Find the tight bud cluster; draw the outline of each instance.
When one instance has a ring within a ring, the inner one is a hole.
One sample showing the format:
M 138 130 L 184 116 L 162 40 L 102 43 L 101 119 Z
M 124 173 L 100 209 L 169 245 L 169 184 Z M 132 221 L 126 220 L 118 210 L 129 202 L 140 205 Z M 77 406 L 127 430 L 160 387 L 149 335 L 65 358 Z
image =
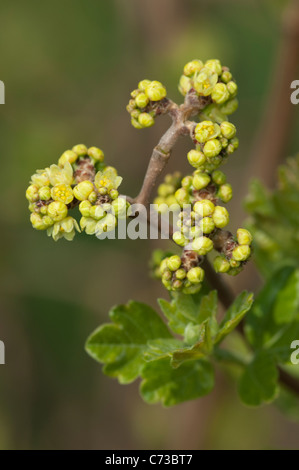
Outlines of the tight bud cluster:
M 180 79 L 179 84 L 179 90 L 184 97 L 191 91 L 195 91 L 200 96 L 209 97 L 209 105 L 205 110 L 203 116 L 206 116 L 218 122 L 225 120 L 226 116 L 231 114 L 238 108 L 238 102 L 236 98 L 238 89 L 236 84 L 228 67 L 222 66 L 219 60 L 208 60 L 204 63 L 200 60 L 193 60 L 185 65 L 183 74 Z
M 200 290 L 204 279 L 204 271 L 200 266 L 202 259 L 193 251 L 185 251 L 182 256 L 174 255 L 164 258 L 160 265 L 160 275 L 163 284 L 169 291 L 181 291 L 186 294 L 194 294 Z
M 221 255 L 216 257 L 213 262 L 215 271 L 221 273 L 226 273 L 232 275 L 236 275 L 240 272 L 250 256 L 251 252 L 250 246 L 252 242 L 252 235 L 248 230 L 239 228 L 237 231 L 237 235 L 235 239 L 230 234 L 222 245 L 221 250 Z
M 100 234 L 111 230 L 116 226 L 118 217 L 126 217 L 127 205 L 125 199 L 119 197 L 117 189 L 123 179 L 118 176 L 115 168 L 104 165 L 104 154 L 98 147 L 87 148 L 84 144 L 80 144 L 64 152 L 56 164 L 42 170 L 38 170 L 31 178 L 30 184 L 26 191 L 26 197 L 29 201 L 30 219 L 33 227 L 38 230 L 47 230 L 48 235 L 56 241 L 61 238 L 73 240 L 76 230 L 80 233 L 80 228 L 76 220 L 69 215 L 69 210 L 78 205 L 81 214 L 80 227 L 88 234 Z
M 163 112 L 163 108 L 167 105 L 166 94 L 167 94 L 166 89 L 159 81 L 151 81 L 146 79 L 139 82 L 138 88 L 132 91 L 130 100 L 127 106 L 127 110 L 131 116 L 131 123 L 135 128 L 140 129 L 153 126 L 155 122 L 155 117 Z

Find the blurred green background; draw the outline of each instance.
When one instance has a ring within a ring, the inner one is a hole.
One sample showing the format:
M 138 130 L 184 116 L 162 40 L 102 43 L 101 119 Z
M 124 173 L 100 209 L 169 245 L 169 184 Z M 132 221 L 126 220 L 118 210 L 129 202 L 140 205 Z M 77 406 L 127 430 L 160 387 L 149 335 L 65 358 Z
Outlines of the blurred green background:
M 102 241 L 81 234 L 71 243 L 64 241 L 54 242 L 43 233 L 32 230 L 24 192 L 34 169 L 54 163 L 65 150 L 78 143 L 98 146 L 104 150 L 107 162 L 117 167 L 123 177 L 122 192 L 134 196 L 139 189 L 151 151 L 169 122 L 166 116 L 147 131 L 138 131 L 133 128 L 125 108 L 131 91 L 141 78 L 160 79 L 167 87 L 169 97 L 180 100 L 177 84 L 183 65 L 192 58 L 218 58 L 232 69 L 239 85 L 240 107 L 233 120 L 238 127 L 241 144 L 240 149 L 227 165 L 226 171 L 235 191 L 234 201 L 230 205 L 233 214 L 231 226 L 234 230 L 245 217 L 240 202 L 247 190 L 249 157 L 255 132 L 259 124 L 271 80 L 280 38 L 280 19 L 285 2 L 277 0 L 140 0 L 71 0 L 44 2 L 30 0 L 26 2 L 2 0 L 0 8 L 0 78 L 6 85 L 6 104 L 0 107 L 1 157 L 1 271 L 0 338 L 6 345 L 6 366 L 0 366 L 0 449 L 8 449 L 193 449 L 238 449 L 293 448 L 298 446 L 298 424 L 289 421 L 275 408 L 248 409 L 239 403 L 234 384 L 219 374 L 215 391 L 206 398 L 169 409 L 144 404 L 138 394 L 138 384 L 123 386 L 102 375 L 100 366 L 91 360 L 84 351 L 84 343 L 89 333 L 101 323 L 107 321 L 109 308 L 116 303 L 125 303 L 131 298 L 156 306 L 156 298 L 168 295 L 157 282 L 148 277 L 147 265 L 152 247 L 167 245 L 150 241 Z M 169 170 L 189 171 L 185 156 L 190 146 L 188 139 L 182 139 L 174 151 Z M 299 149 L 299 135 L 294 134 L 285 155 L 292 154 Z M 244 272 L 232 286 L 236 292 L 248 275 Z M 255 273 L 249 283 L 258 284 Z

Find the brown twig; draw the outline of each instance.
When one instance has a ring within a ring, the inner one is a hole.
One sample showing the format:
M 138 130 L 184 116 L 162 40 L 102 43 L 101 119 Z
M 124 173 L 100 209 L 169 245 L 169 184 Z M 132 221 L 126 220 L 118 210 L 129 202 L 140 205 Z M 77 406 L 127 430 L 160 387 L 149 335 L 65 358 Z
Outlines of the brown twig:
M 154 149 L 152 153 L 142 187 L 138 195 L 133 202 L 141 204 L 147 207 L 150 201 L 152 193 L 157 181 L 158 177 L 164 169 L 170 157 L 172 149 L 180 135 L 188 135 L 191 130 L 191 123 L 188 122 L 188 118 L 199 113 L 207 104 L 207 99 L 203 97 L 199 99 L 196 94 L 191 91 L 186 95 L 184 103 L 180 106 L 177 105 L 171 102 L 168 112 L 172 118 L 172 124 L 160 140 L 158 144 Z

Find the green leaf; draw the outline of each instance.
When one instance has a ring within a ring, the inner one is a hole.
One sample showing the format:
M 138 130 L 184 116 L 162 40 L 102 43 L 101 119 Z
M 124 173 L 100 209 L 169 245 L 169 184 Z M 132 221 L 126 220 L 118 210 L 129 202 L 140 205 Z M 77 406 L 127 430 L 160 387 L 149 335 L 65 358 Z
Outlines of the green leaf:
M 253 406 L 258 406 L 264 403 L 270 403 L 276 398 L 278 391 L 278 373 L 273 356 L 268 351 L 260 351 L 254 358 L 252 362 L 246 367 L 243 375 L 241 378 L 239 385 L 239 392 L 241 399 L 246 405 Z
M 117 306 L 110 311 L 109 315 L 113 323 L 100 326 L 88 339 L 86 345 L 86 351 L 96 360 L 105 364 L 103 370 L 105 374 L 113 377 L 117 377 L 120 383 L 127 383 L 131 382 L 137 378 L 144 363 L 144 353 L 148 348 L 147 344 L 148 340 L 160 338 L 172 338 L 166 326 L 156 312 L 150 307 L 144 304 L 136 302 L 130 302 L 126 305 Z
M 167 407 L 175 405 L 185 401 L 195 399 L 210 393 L 214 386 L 214 372 L 210 363 L 205 360 L 187 362 L 183 364 L 177 369 L 172 369 L 169 358 L 163 358 L 158 360 L 147 363 L 142 370 L 142 376 L 143 380 L 140 387 L 140 391 L 143 399 L 149 403 L 155 403 L 160 402 Z
M 273 311 L 277 297 L 286 284 L 289 278 L 293 274 L 295 267 L 285 267 L 273 274 L 273 275 L 266 284 L 257 297 L 251 310 L 246 320 L 245 332 L 250 343 L 257 349 L 262 348 L 264 344 L 281 330 L 281 325 L 278 325 L 274 320 Z
M 149 350 L 145 354 L 146 360 L 151 361 L 160 358 L 168 357 L 171 359 L 170 363 L 173 368 L 178 368 L 184 361 L 196 360 L 203 357 L 211 352 L 213 347 L 210 329 L 208 320 L 200 325 L 196 325 L 198 331 L 198 335 L 196 343 L 191 345 L 185 345 L 182 341 L 174 339 L 153 340 L 148 342 Z
M 253 294 L 245 291 L 238 296 L 230 307 L 227 311 L 224 318 L 220 324 L 219 331 L 214 340 L 215 344 L 217 344 L 221 341 L 233 330 L 234 330 L 241 321 L 245 315 L 250 309 L 252 305 L 253 301 Z
M 275 322 L 278 324 L 288 323 L 298 318 L 299 308 L 299 270 L 296 270 L 291 273 L 283 289 L 281 289 L 277 296 L 275 303 L 273 314 Z
M 183 336 L 186 328 L 190 323 L 196 325 L 203 323 L 209 317 L 215 317 L 217 310 L 217 291 L 212 291 L 207 295 L 196 296 L 179 293 L 176 294 L 170 304 L 167 300 L 159 299 L 158 302 L 164 314 L 169 322 L 169 326 L 173 332 Z

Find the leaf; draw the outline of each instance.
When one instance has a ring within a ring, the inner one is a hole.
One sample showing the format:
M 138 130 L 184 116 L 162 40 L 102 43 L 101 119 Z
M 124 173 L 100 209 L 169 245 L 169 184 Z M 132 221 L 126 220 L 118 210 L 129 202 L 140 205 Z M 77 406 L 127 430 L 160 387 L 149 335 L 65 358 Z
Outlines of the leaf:
M 105 374 L 113 377 L 117 377 L 120 383 L 127 383 L 131 382 L 137 378 L 144 363 L 144 353 L 148 348 L 147 344 L 148 340 L 159 338 L 172 338 L 166 326 L 156 312 L 150 307 L 144 304 L 136 302 L 130 302 L 126 305 L 115 306 L 110 312 L 109 315 L 113 323 L 100 326 L 88 339 L 86 345 L 86 350 L 91 357 L 100 362 L 105 364 L 103 370 Z
M 201 325 L 196 325 L 198 332 L 197 340 L 195 344 L 189 345 L 185 345 L 182 341 L 174 339 L 153 340 L 148 342 L 149 350 L 145 354 L 146 360 L 151 361 L 160 358 L 168 357 L 171 359 L 170 363 L 173 368 L 178 368 L 184 361 L 196 360 L 203 357 L 211 352 L 213 345 L 212 346 L 211 334 L 208 320 Z
M 246 320 L 245 333 L 250 343 L 257 349 L 262 348 L 267 341 L 272 338 L 275 334 L 281 330 L 281 325 L 278 326 L 275 322 L 273 316 L 273 311 L 275 303 L 280 291 L 284 288 L 289 278 L 294 273 L 294 267 L 285 267 L 273 274 L 272 278 L 268 281 L 257 297 L 251 310 Z
M 278 373 L 273 356 L 268 351 L 260 351 L 254 358 L 252 362 L 247 366 L 241 379 L 239 385 L 239 392 L 241 399 L 246 405 L 253 406 L 258 406 L 264 403 L 270 403 L 275 399 L 278 392 Z
M 188 324 L 193 324 L 195 325 L 203 323 L 207 318 L 216 316 L 217 310 L 217 291 L 213 291 L 206 295 L 198 295 L 196 296 L 177 293 L 170 303 L 162 299 L 157 300 L 164 314 L 167 318 L 169 322 L 169 326 L 173 332 L 178 334 L 183 335 Z
M 229 308 L 226 313 L 224 318 L 220 324 L 219 331 L 215 338 L 214 343 L 217 344 L 221 341 L 233 330 L 234 330 L 241 321 L 245 315 L 250 309 L 252 305 L 253 301 L 253 294 L 246 291 L 244 291 L 237 297 L 233 303 Z
M 177 369 L 172 369 L 169 358 L 164 358 L 147 363 L 142 370 L 142 376 L 143 380 L 140 387 L 141 394 L 144 400 L 149 403 L 155 403 L 160 402 L 167 407 L 171 406 L 206 395 L 211 392 L 214 386 L 214 372 L 210 363 L 205 360 L 187 362 L 183 364 Z
M 298 320 L 299 306 L 299 270 L 296 270 L 291 273 L 283 289 L 281 289 L 277 296 L 273 312 L 274 318 L 277 324 L 289 323 L 297 318 Z

